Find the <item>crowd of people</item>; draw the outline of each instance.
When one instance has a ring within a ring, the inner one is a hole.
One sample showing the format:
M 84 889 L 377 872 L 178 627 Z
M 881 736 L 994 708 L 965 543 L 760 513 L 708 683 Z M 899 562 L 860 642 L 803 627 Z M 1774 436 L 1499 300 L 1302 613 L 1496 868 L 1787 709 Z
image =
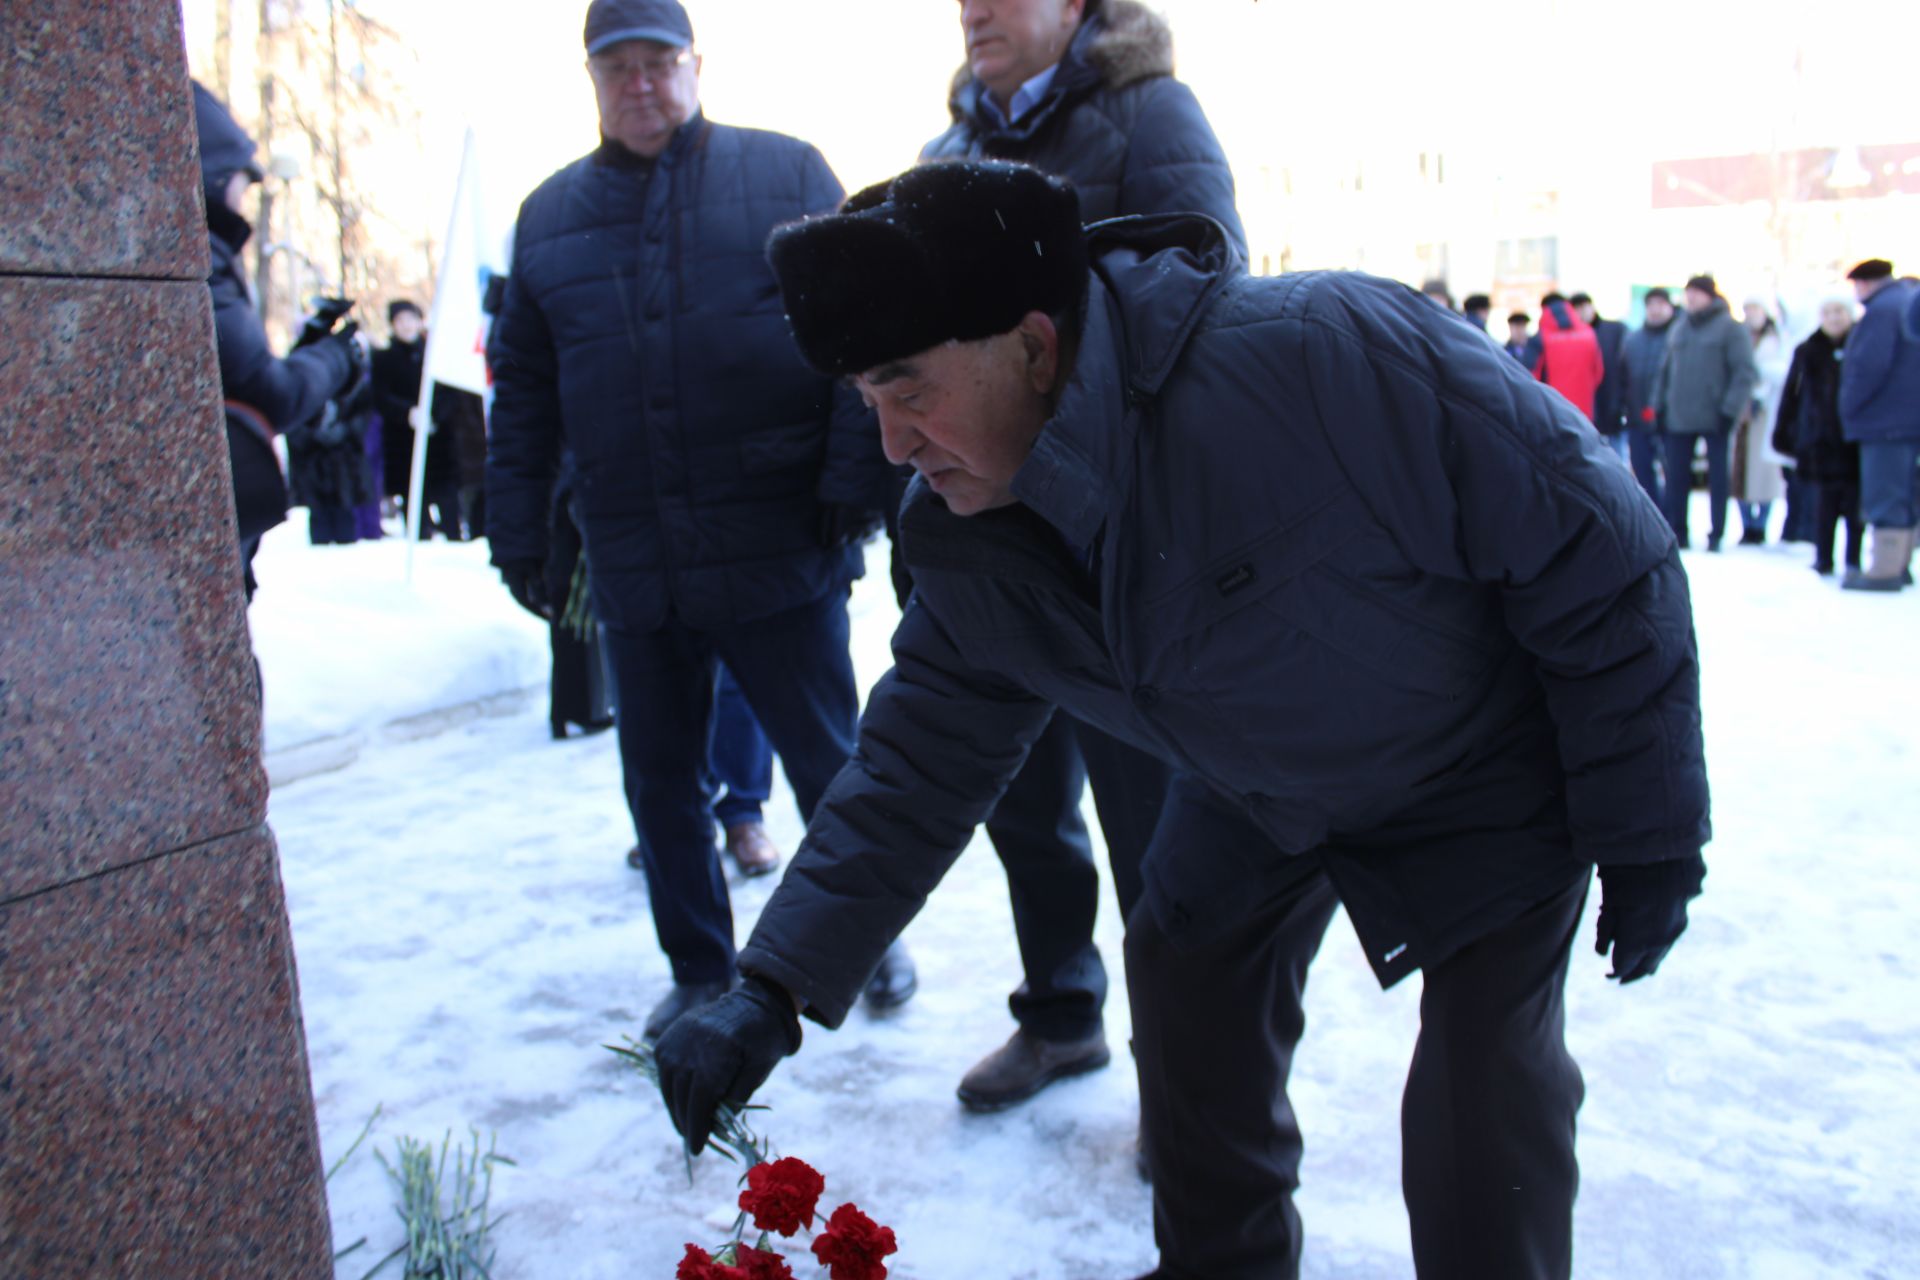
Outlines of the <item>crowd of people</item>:
M 1651 288 L 1643 294 L 1644 323 L 1636 330 L 1600 316 L 1589 294 L 1543 296 L 1537 331 L 1528 312 L 1510 313 L 1505 349 L 1536 377 L 1560 392 L 1608 439 L 1667 518 L 1682 548 L 1690 545 L 1688 511 L 1703 454 L 1710 521 L 1705 549 L 1721 551 L 1730 503 L 1741 517 L 1740 545 L 1766 544 L 1775 503 L 1785 500 L 1779 542 L 1811 544 L 1816 573 L 1834 574 L 1837 530 L 1846 525 L 1843 588 L 1887 592 L 1911 584 L 1912 527 L 1920 518 L 1912 493 L 1920 384 L 1920 278 L 1896 279 L 1891 262 L 1870 258 L 1848 272 L 1849 290 L 1821 298 L 1811 334 L 1791 347 L 1779 317 L 1762 297 L 1746 298 L 1738 321 L 1711 274 L 1688 280 L 1679 313 L 1668 288 Z M 1493 307 L 1488 296 L 1468 296 L 1459 313 L 1485 331 Z M 1451 311 L 1454 303 L 1444 281 L 1428 281 L 1422 292 Z M 1863 567 L 1864 525 L 1877 529 L 1873 567 Z M 1871 476 L 1863 512 L 1863 460 Z
M 1696 455 L 1704 451 L 1714 552 L 1737 502 L 1746 543 L 1764 541 L 1775 501 L 1830 574 L 1836 525 L 1848 525 L 1846 586 L 1898 591 L 1913 547 L 1920 420 L 1920 292 L 1877 260 L 1852 272 L 1865 314 L 1835 298 L 1797 349 L 1757 301 L 1737 320 L 1710 275 L 1646 295 L 1641 328 L 1602 318 L 1591 296 L 1550 294 L 1494 341 L 1485 294 L 1443 314 L 1407 287 L 1346 272 L 1252 279 L 1229 166 L 1198 99 L 1174 74 L 1167 22 L 1134 0 L 963 0 L 949 116 L 909 170 L 850 198 L 811 144 L 706 118 L 692 20 L 678 0 L 591 0 L 583 38 L 601 136 L 523 202 L 508 273 L 488 298 L 491 406 L 436 391 L 421 531 L 486 538 L 507 592 L 553 632 L 553 736 L 614 729 L 656 935 L 672 978 L 646 1020 L 670 1114 L 697 1151 L 719 1103 L 742 1104 L 815 1023 L 911 1000 L 919 974 L 898 936 L 978 827 L 1004 863 L 1023 979 L 1007 999 L 1015 1030 L 957 1082 L 962 1106 L 994 1112 L 1109 1062 L 1096 864 L 1080 801 L 1090 784 L 1122 916 L 1141 1108 L 1138 1169 L 1152 1184 L 1161 1278 L 1295 1275 L 1303 1230 L 1292 1204 L 1302 1146 L 1286 1095 L 1307 972 L 1336 908 L 1344 904 L 1383 986 L 1422 974 L 1422 1029 L 1405 1092 L 1405 1190 L 1419 1275 L 1568 1276 L 1581 1074 L 1564 1047 L 1563 987 L 1596 864 L 1602 893 L 1597 946 L 1624 985 L 1657 971 L 1703 885 L 1709 824 L 1691 613 L 1682 563 Z M 405 493 L 423 365 L 420 310 L 399 302 L 378 353 L 323 311 L 306 346 L 274 361 L 248 312 L 247 350 L 294 393 L 253 392 L 220 339 L 228 397 L 286 436 L 316 543 L 378 533 L 378 500 Z M 861 706 L 849 653 L 848 589 L 883 526 L 902 612 L 893 668 Z M 201 93 L 217 301 L 233 291 L 253 147 Z M 736 945 L 727 877 L 782 869 L 761 818 L 778 756 L 809 832 L 744 948 Z

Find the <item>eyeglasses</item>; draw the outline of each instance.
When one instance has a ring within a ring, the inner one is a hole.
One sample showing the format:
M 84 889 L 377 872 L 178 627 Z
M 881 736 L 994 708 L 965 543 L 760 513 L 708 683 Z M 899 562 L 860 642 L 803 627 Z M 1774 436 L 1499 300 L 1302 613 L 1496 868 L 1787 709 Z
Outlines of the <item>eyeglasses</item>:
M 691 48 L 684 48 L 672 54 L 651 56 L 629 55 L 617 57 L 598 55 L 589 58 L 589 67 L 596 78 L 608 84 L 625 84 L 637 76 L 655 85 L 664 83 L 693 62 L 695 56 Z

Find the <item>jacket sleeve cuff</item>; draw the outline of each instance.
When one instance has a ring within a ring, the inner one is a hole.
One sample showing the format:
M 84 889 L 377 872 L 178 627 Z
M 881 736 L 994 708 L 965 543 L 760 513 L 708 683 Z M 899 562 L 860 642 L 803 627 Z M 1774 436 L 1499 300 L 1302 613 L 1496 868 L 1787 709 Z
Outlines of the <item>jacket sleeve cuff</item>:
M 750 944 L 739 954 L 738 967 L 743 974 L 760 977 L 778 984 L 800 1002 L 802 1015 L 830 1029 L 837 1029 L 842 1025 L 858 996 L 859 991 L 847 992 L 835 990 L 770 952 Z

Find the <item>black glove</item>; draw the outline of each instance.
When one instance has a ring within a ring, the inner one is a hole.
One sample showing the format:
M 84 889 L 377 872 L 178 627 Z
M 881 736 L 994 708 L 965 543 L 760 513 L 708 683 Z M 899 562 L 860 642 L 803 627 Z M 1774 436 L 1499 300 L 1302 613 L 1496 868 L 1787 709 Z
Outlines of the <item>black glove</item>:
M 350 299 L 322 297 L 316 300 L 314 313 L 304 324 L 292 348 L 296 350 L 314 344 L 335 333 L 335 327 L 343 316 L 349 312 L 354 304 Z M 349 334 L 358 329 L 356 322 L 341 332 Z
M 503 581 L 516 602 L 530 613 L 547 621 L 552 620 L 553 610 L 548 594 L 543 565 L 539 562 L 527 561 L 499 565 Z
M 1700 893 L 1706 870 L 1703 859 L 1697 854 L 1690 858 L 1646 864 L 1609 865 L 1598 868 L 1602 889 L 1602 903 L 1598 919 L 1596 953 L 1605 957 L 1612 948 L 1613 970 L 1608 976 L 1627 984 L 1652 975 L 1687 926 L 1686 902 Z
M 820 547 L 831 549 L 862 541 L 879 527 L 881 520 L 878 512 L 837 503 L 826 503 L 821 506 L 816 533 Z
M 722 1102 L 738 1110 L 766 1080 L 780 1059 L 798 1050 L 802 1035 L 793 1001 L 785 991 L 765 979 L 749 976 L 738 989 L 671 1022 L 654 1049 L 661 1089 L 672 1121 L 695 1156 L 703 1150 L 713 1127 L 716 1109 Z

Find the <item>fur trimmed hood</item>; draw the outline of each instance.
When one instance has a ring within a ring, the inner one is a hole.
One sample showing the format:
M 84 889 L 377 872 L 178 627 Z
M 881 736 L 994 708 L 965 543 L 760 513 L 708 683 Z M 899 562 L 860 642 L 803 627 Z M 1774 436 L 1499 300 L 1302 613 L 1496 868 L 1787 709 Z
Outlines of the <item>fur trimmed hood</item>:
M 1166 20 L 1139 0 L 1089 0 L 1089 11 L 1062 62 L 1078 59 L 1094 69 L 1102 86 L 1117 90 L 1146 79 L 1174 74 L 1172 31 Z M 950 107 L 956 120 L 961 118 L 960 93 L 974 78 L 969 64 L 963 62 L 950 82 Z

